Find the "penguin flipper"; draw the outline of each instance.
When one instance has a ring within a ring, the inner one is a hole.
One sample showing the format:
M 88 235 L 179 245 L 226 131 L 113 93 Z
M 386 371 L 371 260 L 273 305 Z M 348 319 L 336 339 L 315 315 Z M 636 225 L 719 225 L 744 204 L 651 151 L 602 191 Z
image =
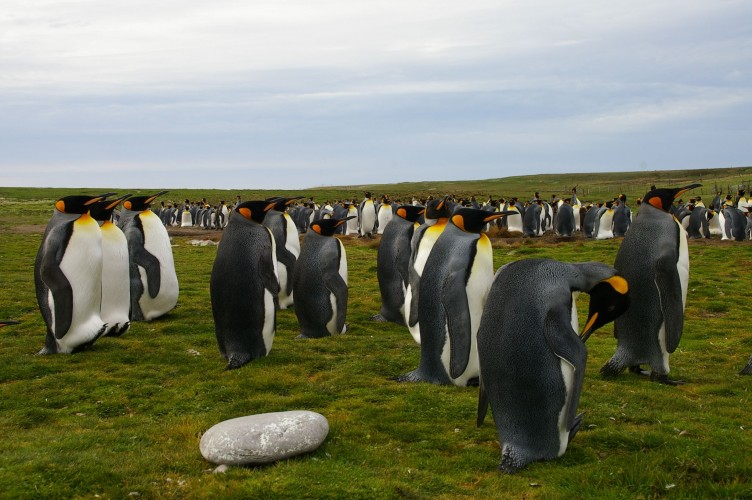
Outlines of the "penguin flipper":
M 328 291 L 334 295 L 336 301 L 337 311 L 337 320 L 336 324 L 337 332 L 340 332 L 345 323 L 346 315 L 348 291 L 348 287 L 347 285 L 339 273 L 335 270 L 324 273 L 324 284 Z
M 465 288 L 466 278 L 466 269 L 452 271 L 445 279 L 441 291 L 441 301 L 447 324 L 450 344 L 450 377 L 459 378 L 468 366 L 471 348 L 471 323 L 469 306 Z
M 54 334 L 57 339 L 61 339 L 68 331 L 72 322 L 73 300 L 73 291 L 69 281 L 60 267 L 63 255 L 62 250 L 53 254 L 49 253 L 44 255 L 41 262 L 41 270 L 40 275 L 43 281 L 47 286 L 52 294 L 54 303 L 54 319 L 55 329 Z M 61 244 L 58 248 L 62 248 Z
M 657 259 L 655 266 L 655 283 L 658 289 L 666 337 L 666 349 L 668 353 L 673 353 L 678 345 L 682 334 L 684 311 L 681 293 L 681 281 L 676 266 L 676 262 L 674 258 L 667 256 Z
M 482 377 L 479 377 L 479 385 L 478 406 L 477 411 L 476 426 L 480 428 L 483 423 L 489 406 L 487 395 L 483 384 Z
M 409 272 L 409 281 L 411 289 L 411 297 L 409 318 L 407 318 L 409 327 L 414 327 L 419 321 L 418 315 L 419 293 L 420 285 L 419 287 L 420 278 L 417 272 L 411 268 Z
M 158 294 L 161 286 L 161 272 L 160 263 L 158 259 L 141 246 L 134 250 L 132 258 L 134 263 L 144 268 L 147 278 L 148 292 L 151 298 L 155 298 Z
M 279 264 L 284 265 L 287 269 L 287 283 L 280 284 L 280 288 L 283 288 L 288 295 L 292 293 L 292 281 L 295 263 L 296 263 L 296 257 L 282 244 L 276 245 L 277 253 L 276 257 Z

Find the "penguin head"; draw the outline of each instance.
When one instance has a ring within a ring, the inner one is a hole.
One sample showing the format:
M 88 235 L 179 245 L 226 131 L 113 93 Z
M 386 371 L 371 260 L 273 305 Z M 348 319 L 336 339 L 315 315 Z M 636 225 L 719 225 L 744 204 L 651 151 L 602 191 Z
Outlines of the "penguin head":
M 271 202 L 259 200 L 254 200 L 250 201 L 242 202 L 235 207 L 235 211 L 248 220 L 261 224 L 263 221 L 267 212 L 275 207 L 275 202 Z
M 60 212 L 68 214 L 84 214 L 89 212 L 94 204 L 100 201 L 111 193 L 95 196 L 78 195 L 68 196 L 58 199 L 55 204 L 56 209 Z
M 310 223 L 310 229 L 316 233 L 323 236 L 333 236 L 337 228 L 351 219 L 356 218 L 356 216 L 350 216 L 342 219 L 335 218 L 321 219 L 315 220 Z
M 588 320 L 580 336 L 584 343 L 594 331 L 617 318 L 626 311 L 630 303 L 628 282 L 621 276 L 615 275 L 598 283 L 589 291 L 590 299 Z
M 473 233 L 478 233 L 482 232 L 486 224 L 496 219 L 516 213 L 512 211 L 507 211 L 492 213 L 483 210 L 470 208 L 460 208 L 452 215 L 450 219 L 452 223 L 464 232 Z
M 297 201 L 304 198 L 302 195 L 297 197 L 275 197 L 267 198 L 266 201 L 270 203 L 274 203 L 273 209 L 278 211 L 283 212 L 291 205 Z
M 19 324 L 19 322 L 11 320 L 0 320 L 0 327 Z
M 448 218 L 451 214 L 448 203 L 446 197 L 441 199 L 433 199 L 429 201 L 426 206 L 425 213 L 425 219 L 433 219 Z
M 123 203 L 124 208 L 133 211 L 144 211 L 149 209 L 151 204 L 157 197 L 167 193 L 169 191 L 161 191 L 153 195 L 139 196 L 131 197 Z
M 643 201 L 660 210 L 668 212 L 673 204 L 674 200 L 683 194 L 690 190 L 701 186 L 701 184 L 692 184 L 679 188 L 670 188 L 652 189 L 643 197 Z
M 611 209 L 612 209 L 614 202 L 612 201 L 609 201 L 605 202 L 605 207 L 610 210 Z
M 414 206 L 409 204 L 400 206 L 396 211 L 396 215 L 410 222 L 416 222 L 420 216 L 426 212 L 425 208 L 421 206 Z
M 116 199 L 110 200 L 101 200 L 95 203 L 91 207 L 90 214 L 96 221 L 105 221 L 110 220 L 113 211 L 117 205 L 131 196 L 131 194 L 126 194 Z

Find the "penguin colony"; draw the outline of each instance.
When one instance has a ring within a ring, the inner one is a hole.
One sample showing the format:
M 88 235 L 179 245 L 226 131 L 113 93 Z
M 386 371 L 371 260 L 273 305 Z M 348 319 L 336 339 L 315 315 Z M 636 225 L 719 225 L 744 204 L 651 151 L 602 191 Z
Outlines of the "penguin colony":
M 688 279 L 687 238 L 750 239 L 749 208 L 743 192 L 714 200 L 707 209 L 698 196 L 685 204 L 677 198 L 700 185 L 671 189 L 651 189 L 638 203 L 640 215 L 634 218 L 624 195 L 599 203 L 581 203 L 574 188 L 569 198 L 544 201 L 537 192 L 531 200 L 457 200 L 453 196 L 401 203 L 383 195 L 377 204 L 368 192 L 363 199 L 320 204 L 297 197 L 237 202 L 230 211 L 223 202 L 211 209 L 186 201 L 180 212 L 170 206 L 153 213 L 148 207 L 158 195 L 107 200 L 112 194 L 61 198 L 39 251 L 35 272 L 38 302 L 48 329 L 44 352 L 75 352 L 105 335 L 121 335 L 132 321 L 155 318 L 173 308 L 177 300 L 177 278 L 165 277 L 165 266 L 175 268 L 164 246 L 147 243 L 156 229 L 178 224 L 225 230 L 212 271 L 210 289 L 217 342 L 230 370 L 270 353 L 276 326 L 275 311 L 293 305 L 303 339 L 345 334 L 348 290 L 346 249 L 336 235 L 381 236 L 377 258 L 377 275 L 382 298 L 381 311 L 371 319 L 405 325 L 421 349 L 420 367 L 394 380 L 458 385 L 479 385 L 478 426 L 491 406 L 502 452 L 500 469 L 511 474 L 534 461 L 561 457 L 583 421 L 577 410 L 587 355 L 585 340 L 598 328 L 615 320 L 616 353 L 600 371 L 610 377 L 626 369 L 665 384 L 681 383 L 668 379 L 668 359 L 681 338 Z M 533 238 L 552 231 L 565 238 L 579 231 L 594 239 L 624 238 L 613 267 L 598 262 L 569 264 L 547 259 L 518 260 L 501 268 L 494 274 L 490 241 L 484 232 L 495 226 Z M 130 310 L 106 305 L 105 297 L 123 297 L 123 289 L 104 292 L 104 269 L 122 269 L 123 238 L 111 236 L 113 250 L 107 250 L 103 238 L 115 205 L 125 202 L 119 225 L 127 242 L 129 272 Z M 575 300 L 582 291 L 590 295 L 589 318 L 580 334 Z M 95 272 L 80 273 L 83 262 Z M 751 373 L 752 359 L 740 373 Z M 546 300 L 528 300 L 527 293 Z M 531 282 L 542 289 L 529 290 Z

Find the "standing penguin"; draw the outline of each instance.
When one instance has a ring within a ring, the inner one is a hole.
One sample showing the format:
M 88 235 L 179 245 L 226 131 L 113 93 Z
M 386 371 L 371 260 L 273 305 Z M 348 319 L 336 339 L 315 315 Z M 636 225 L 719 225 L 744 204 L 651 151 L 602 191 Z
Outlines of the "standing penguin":
M 415 341 L 420 345 L 420 330 L 418 314 L 419 284 L 425 265 L 435 243 L 446 227 L 451 213 L 446 198 L 429 201 L 426 206 L 425 215 L 425 223 L 415 229 L 411 242 L 411 255 L 408 267 L 408 282 L 405 294 L 405 306 L 404 313 L 408 328 Z
M 481 426 L 490 402 L 502 452 L 500 469 L 507 473 L 514 473 L 532 461 L 553 459 L 562 455 L 581 425 L 582 415 L 577 415 L 577 407 L 584 377 L 587 351 L 583 343 L 593 331 L 617 317 L 628 307 L 627 283 L 613 268 L 605 264 L 593 262 L 570 264 L 547 259 L 526 259 L 507 264 L 497 272 L 486 303 L 478 332 L 478 352 L 481 372 L 477 424 Z M 589 319 L 580 337 L 575 299 L 580 292 L 590 293 Z M 530 289 L 534 301 L 518 293 L 519 289 Z
M 263 201 L 245 201 L 235 206 L 224 232 L 211 273 L 210 291 L 215 330 L 220 353 L 228 361 L 226 369 L 236 369 L 253 360 L 267 355 L 271 349 L 276 328 L 275 303 L 280 289 L 277 273 L 277 261 L 275 257 L 275 241 L 269 229 L 262 224 L 267 211 L 274 207 L 274 203 Z
M 56 209 L 46 229 L 36 259 L 34 273 L 37 301 L 47 328 L 45 346 L 38 354 L 71 353 L 89 346 L 106 332 L 106 325 L 100 316 L 102 283 L 102 234 L 98 224 L 89 214 L 91 206 L 105 197 L 99 196 L 69 196 L 59 199 L 55 204 Z
M 361 202 L 358 208 L 360 225 L 360 236 L 370 236 L 376 231 L 377 217 L 376 208 L 372 199 L 371 198 L 371 192 L 366 192 L 365 197 Z
M 644 197 L 639 216 L 634 220 L 617 253 L 614 266 L 629 283 L 632 306 L 619 318 L 615 321 L 614 334 L 617 339 L 617 348 L 615 354 L 601 369 L 601 373 L 607 376 L 615 376 L 628 367 L 632 373 L 650 374 L 652 380 L 672 385 L 679 383 L 669 380 L 669 354 L 674 352 L 681 338 L 689 275 L 689 259 L 686 231 L 669 212 L 674 199 L 686 192 L 702 185 L 694 184 L 680 188 L 650 190 Z M 643 372 L 639 366 L 644 363 L 650 364 L 652 372 Z
M 560 236 L 567 237 L 571 236 L 575 230 L 575 215 L 570 199 L 565 199 L 558 207 L 555 219 L 555 232 Z
M 593 236 L 595 240 L 611 239 L 614 237 L 613 228 L 613 219 L 614 215 L 613 202 L 610 201 L 605 203 L 605 206 L 600 208 L 596 214 L 593 231 Z
M 545 214 L 541 200 L 533 200 L 525 209 L 523 216 L 523 233 L 524 237 L 542 236 L 545 230 L 545 227 L 543 223 Z
M 506 221 L 506 225 L 509 232 L 517 232 L 522 233 L 524 232 L 523 223 L 523 218 L 521 213 L 520 208 L 517 204 L 516 198 L 513 198 L 509 203 L 506 208 L 507 211 L 515 212 L 507 217 Z
M 620 194 L 618 198 L 618 206 L 614 209 L 613 220 L 613 237 L 624 237 L 631 223 L 631 209 L 626 205 L 627 198 L 625 194 Z
M 394 214 L 391 203 L 390 199 L 386 196 L 384 196 L 379 206 L 377 220 L 378 218 L 378 234 L 384 234 L 386 228 L 392 219 Z
M 124 208 L 119 224 L 128 241 L 130 263 L 131 307 L 131 321 L 153 320 L 172 310 L 177 304 L 179 289 L 170 240 L 167 231 L 156 216 L 150 209 L 150 204 L 159 196 L 168 191 L 162 191 L 153 195 L 131 197 L 122 204 Z
M 346 223 L 349 218 L 339 219 L 317 219 L 311 223 L 310 228 L 303 241 L 293 280 L 293 291 L 296 298 L 294 307 L 301 329 L 300 338 L 316 338 L 345 333 L 347 328 L 345 324 L 348 294 L 348 281 L 346 251 L 341 241 L 333 236 L 338 227 Z
M 89 214 L 99 223 L 102 236 L 102 293 L 100 314 L 103 322 L 108 324 L 105 336 L 121 336 L 129 330 L 130 324 L 130 274 L 128 247 L 128 243 L 123 231 L 112 222 L 112 213 L 117 205 L 132 195 L 128 194 L 113 200 L 103 200 L 93 204 Z
M 401 325 L 405 325 L 405 294 L 409 280 L 409 265 L 411 253 L 411 242 L 418 219 L 425 211 L 424 206 L 402 205 L 396 210 L 396 216 L 391 220 L 380 241 L 377 256 L 377 274 L 381 296 L 381 304 L 380 313 L 371 319 L 378 321 L 389 321 Z
M 703 238 L 710 238 L 710 221 L 714 218 L 715 214 L 714 212 L 705 208 L 706 207 L 695 206 L 688 217 L 689 220 L 687 228 L 688 238 L 692 239 Z
M 266 213 L 263 223 L 271 232 L 275 240 L 277 268 L 280 286 L 279 296 L 279 309 L 286 309 L 293 304 L 292 280 L 295 264 L 300 253 L 300 244 L 299 235 L 296 225 L 287 211 L 288 206 L 303 197 L 283 198 L 282 197 L 266 199 L 273 206 Z
M 481 232 L 486 223 L 509 214 L 510 212 L 489 213 L 478 209 L 460 208 L 450 217 L 450 222 L 435 243 L 427 260 L 420 281 L 418 315 L 420 324 L 421 352 L 420 364 L 417 369 L 398 378 L 399 381 L 425 381 L 438 384 L 452 384 L 463 387 L 478 379 L 478 367 L 476 334 L 487 295 L 493 279 L 493 254 L 489 238 Z
M 349 220 L 346 224 L 345 234 L 349 235 L 354 234 L 358 234 L 358 209 L 354 202 L 346 202 L 347 212 L 346 216 Z

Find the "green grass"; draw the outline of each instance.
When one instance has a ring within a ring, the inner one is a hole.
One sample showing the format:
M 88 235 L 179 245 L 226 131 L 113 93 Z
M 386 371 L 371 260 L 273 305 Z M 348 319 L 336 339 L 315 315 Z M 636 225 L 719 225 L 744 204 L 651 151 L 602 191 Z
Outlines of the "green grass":
M 404 327 L 367 321 L 379 309 L 379 293 L 375 275 L 376 245 L 347 240 L 350 288 L 347 335 L 317 340 L 296 341 L 297 323 L 292 310 L 279 312 L 276 338 L 270 355 L 235 371 L 226 372 L 214 336 L 207 283 L 217 247 L 191 247 L 187 237 L 174 237 L 174 257 L 182 291 L 177 309 L 157 322 L 135 324 L 123 338 L 99 340 L 91 349 L 75 355 L 35 356 L 44 341 L 44 325 L 35 303 L 32 269 L 35 255 L 54 199 L 64 190 L 0 189 L 0 214 L 0 316 L 23 323 L 0 330 L 0 426 L 4 441 L 0 455 L 0 497 L 84 497 L 123 498 L 136 491 L 143 497 L 463 497 L 602 497 L 613 498 L 680 497 L 751 497 L 752 491 L 751 378 L 736 375 L 752 351 L 751 308 L 746 296 L 752 259 L 749 242 L 690 242 L 691 272 L 684 336 L 671 360 L 672 376 L 690 382 L 681 387 L 667 387 L 630 374 L 603 380 L 597 370 L 614 352 L 615 342 L 610 324 L 588 340 L 589 359 L 579 410 L 586 412 L 582 429 L 560 460 L 533 464 L 515 477 L 496 472 L 500 451 L 491 417 L 479 430 L 475 425 L 477 389 L 396 383 L 388 379 L 417 367 L 420 351 Z M 242 415 L 307 408 L 328 418 L 331 433 L 316 452 L 263 467 L 232 468 L 224 475 L 211 474 L 214 466 L 202 459 L 198 447 L 201 434 L 217 422 Z M 520 258 L 549 257 L 567 261 L 598 260 L 612 265 L 619 241 L 574 241 L 551 244 L 532 239 L 495 244 L 495 267 Z M 587 299 L 579 303 L 583 318 Z

